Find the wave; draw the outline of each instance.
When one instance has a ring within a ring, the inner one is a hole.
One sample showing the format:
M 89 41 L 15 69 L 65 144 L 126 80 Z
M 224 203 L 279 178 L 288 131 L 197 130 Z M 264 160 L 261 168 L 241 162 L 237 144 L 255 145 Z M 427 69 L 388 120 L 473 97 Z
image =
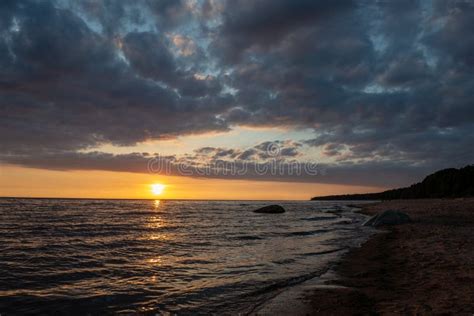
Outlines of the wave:
M 317 256 L 327 254 L 334 253 L 347 250 L 350 247 L 343 247 L 341 248 L 333 249 L 325 251 L 315 252 L 302 253 L 301 256 Z
M 312 235 L 321 234 L 330 231 L 329 229 L 317 229 L 319 230 L 303 231 L 297 231 L 281 234 L 284 236 L 290 237 L 295 236 L 308 236 Z
M 73 312 L 76 305 L 81 305 L 84 312 L 125 312 L 131 314 L 143 311 L 184 314 L 215 314 L 222 311 L 229 314 L 237 314 L 252 308 L 280 290 L 318 276 L 326 270 L 329 261 L 360 240 L 361 230 L 358 226 L 363 217 L 348 210 L 331 212 L 337 206 L 314 202 L 280 202 L 287 210 L 285 217 L 267 216 L 253 216 L 252 210 L 265 203 L 246 201 L 224 202 L 202 201 L 169 201 L 161 204 L 159 210 L 151 211 L 154 205 L 148 201 L 122 201 L 26 200 L 21 203 L 13 200 L 0 202 L 0 243 L 4 260 L 0 265 L 1 270 L 7 272 L 0 275 L 1 287 L 34 294 L 28 298 L 15 296 L 0 289 L 0 302 L 7 300 L 13 301 L 18 313 L 51 314 L 59 304 L 58 297 L 64 300 L 60 310 Z M 93 295 L 104 299 L 94 300 Z
M 265 238 L 253 235 L 243 235 L 245 236 L 240 236 L 230 237 L 230 239 L 235 240 L 262 240 Z
M 334 220 L 339 218 L 340 217 L 332 216 L 329 217 L 325 216 L 315 216 L 317 217 L 303 218 L 302 219 L 302 220 L 309 221 L 315 221 L 330 220 Z

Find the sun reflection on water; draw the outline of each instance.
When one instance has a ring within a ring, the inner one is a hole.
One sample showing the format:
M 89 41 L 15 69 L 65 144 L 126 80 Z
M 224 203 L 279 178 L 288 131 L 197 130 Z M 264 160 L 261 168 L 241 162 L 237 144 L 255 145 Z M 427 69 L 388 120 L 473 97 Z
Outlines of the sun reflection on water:
M 148 240 L 165 240 L 169 239 L 169 235 L 161 230 L 168 226 L 161 211 L 149 217 L 145 226 L 151 230 L 150 234 L 146 235 Z M 154 200 L 153 203 L 154 209 L 155 211 L 163 207 L 163 205 L 160 200 Z
M 161 257 L 156 257 L 158 258 L 152 258 L 147 260 L 149 263 L 154 264 L 160 264 L 162 261 Z

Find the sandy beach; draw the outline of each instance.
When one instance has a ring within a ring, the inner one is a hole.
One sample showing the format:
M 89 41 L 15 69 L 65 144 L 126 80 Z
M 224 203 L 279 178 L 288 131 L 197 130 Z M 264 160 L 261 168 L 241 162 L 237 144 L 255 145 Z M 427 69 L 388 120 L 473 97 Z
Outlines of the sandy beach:
M 304 284 L 275 299 L 255 312 L 260 315 L 278 314 L 309 315 L 313 314 L 330 315 L 403 314 L 414 315 L 443 314 L 472 315 L 474 311 L 474 234 L 474 198 L 468 199 L 441 199 L 388 201 L 365 206 L 361 211 L 369 216 L 388 209 L 400 210 L 407 213 L 413 219 L 413 223 L 383 228 L 381 233 L 376 234 L 360 247 L 348 253 L 327 280 Z

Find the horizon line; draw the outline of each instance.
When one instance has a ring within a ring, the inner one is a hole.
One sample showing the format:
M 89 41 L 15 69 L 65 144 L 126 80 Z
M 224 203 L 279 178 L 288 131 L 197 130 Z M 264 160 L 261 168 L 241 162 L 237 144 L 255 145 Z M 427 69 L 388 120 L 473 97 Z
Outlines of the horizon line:
M 52 199 L 75 200 L 142 200 L 153 201 L 158 200 L 181 201 L 311 201 L 311 198 L 307 199 L 247 199 L 197 199 L 175 198 L 105 198 L 83 197 L 24 197 L 0 196 L 0 199 Z

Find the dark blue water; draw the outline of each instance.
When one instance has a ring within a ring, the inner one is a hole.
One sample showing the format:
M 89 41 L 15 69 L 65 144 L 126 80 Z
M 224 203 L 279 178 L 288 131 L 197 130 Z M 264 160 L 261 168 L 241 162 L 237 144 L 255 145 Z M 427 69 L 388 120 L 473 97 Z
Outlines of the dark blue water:
M 85 314 L 124 313 L 231 314 L 246 313 L 269 297 L 275 291 L 320 275 L 350 247 L 357 246 L 369 233 L 359 225 L 365 218 L 339 202 L 278 202 L 288 210 L 283 214 L 258 214 L 251 211 L 270 202 L 221 201 L 83 200 L 34 199 L 0 199 L 0 314 Z

